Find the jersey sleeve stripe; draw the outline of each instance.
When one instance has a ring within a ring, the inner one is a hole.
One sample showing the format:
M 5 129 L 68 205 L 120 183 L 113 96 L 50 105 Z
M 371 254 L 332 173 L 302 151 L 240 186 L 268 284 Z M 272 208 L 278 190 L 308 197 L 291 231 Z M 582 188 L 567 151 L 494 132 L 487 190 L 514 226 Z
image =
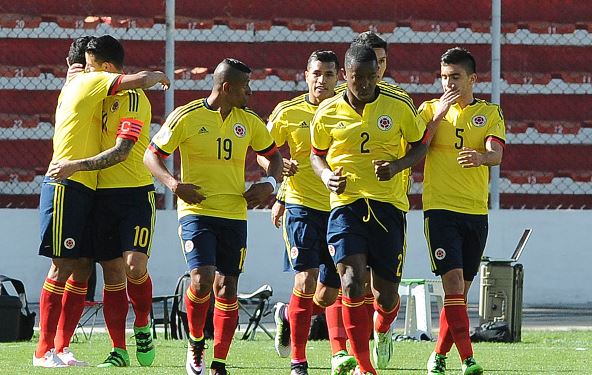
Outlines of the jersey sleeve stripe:
M 414 115 L 417 115 L 417 111 L 412 101 L 409 97 L 405 97 L 399 94 L 385 90 L 380 90 L 380 94 L 399 100 L 405 103 L 411 110 Z
M 274 141 L 269 147 L 268 147 L 262 150 L 257 151 L 256 149 L 255 151 L 258 155 L 265 156 L 269 156 L 276 152 L 277 151 L 277 147 Z
M 503 147 L 505 147 L 505 141 L 502 139 L 493 135 L 489 135 L 488 137 L 487 135 L 486 142 L 489 140 L 490 140 L 499 144 Z
M 328 152 L 328 149 L 324 150 L 322 150 L 318 149 L 313 146 L 311 146 L 311 149 L 312 153 L 318 156 L 326 156 Z
M 167 153 L 161 149 L 156 145 L 154 143 L 150 143 L 149 147 L 148 148 L 149 150 L 164 159 L 168 158 L 170 155 L 171 154 Z
M 179 108 L 178 112 L 173 112 L 172 117 L 170 123 L 167 118 L 167 122 L 169 122 L 169 126 L 172 131 L 179 122 L 182 117 L 191 112 L 204 106 L 204 105 L 201 101 L 198 103 L 189 105 L 189 106 L 183 108 Z
M 111 83 L 111 84 L 108 91 L 108 96 L 115 95 L 120 84 L 122 80 L 124 75 L 118 75 Z

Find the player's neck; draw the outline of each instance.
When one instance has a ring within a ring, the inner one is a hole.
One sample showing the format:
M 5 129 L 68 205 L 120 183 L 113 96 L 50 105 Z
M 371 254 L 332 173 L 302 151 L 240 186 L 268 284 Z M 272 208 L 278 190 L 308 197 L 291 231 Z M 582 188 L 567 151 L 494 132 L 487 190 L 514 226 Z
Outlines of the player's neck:
M 460 98 L 459 99 L 457 102 L 462 109 L 463 107 L 463 109 L 469 105 L 471 105 L 474 101 L 475 100 L 473 95 L 472 92 L 468 95 L 466 95 Z
M 232 106 L 227 103 L 218 93 L 212 92 L 208 98 L 206 98 L 207 105 L 209 109 L 215 111 L 219 111 L 223 120 L 230 114 L 232 110 Z

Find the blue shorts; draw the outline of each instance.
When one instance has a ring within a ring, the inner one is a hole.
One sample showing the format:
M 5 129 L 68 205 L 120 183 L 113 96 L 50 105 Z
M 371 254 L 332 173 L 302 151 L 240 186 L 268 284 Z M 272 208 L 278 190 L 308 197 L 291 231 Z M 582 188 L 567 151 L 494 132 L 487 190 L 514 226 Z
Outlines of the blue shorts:
M 142 187 L 109 189 L 101 189 L 97 190 L 95 202 L 91 216 L 92 249 L 93 257 L 98 261 L 105 261 L 115 259 L 122 256 L 124 251 L 137 251 L 150 256 L 150 252 L 154 230 L 156 216 L 154 187 L 150 185 Z
M 325 285 L 334 288 L 340 288 L 340 280 L 331 256 L 329 254 L 326 240 L 327 226 L 329 216 L 329 212 L 324 212 L 300 205 L 292 204 L 286 204 L 286 209 L 284 214 L 283 225 L 284 237 L 286 241 L 286 251 L 284 256 L 293 270 L 300 272 L 310 269 L 319 268 L 319 281 Z
M 233 276 L 239 276 L 243 269 L 246 256 L 247 228 L 247 221 L 196 215 L 188 215 L 179 219 L 180 227 L 180 234 L 184 254 L 189 271 L 201 266 L 216 266 L 218 272 L 224 275 Z
M 327 238 L 330 252 L 336 265 L 346 257 L 357 254 L 367 254 L 367 264 L 377 275 L 386 280 L 398 283 L 401 278 L 405 254 L 406 219 L 405 213 L 391 204 L 374 200 L 360 199 L 350 204 L 335 208 L 331 212 L 329 220 Z
M 446 210 L 426 210 L 424 214 L 424 231 L 430 254 L 430 260 L 432 271 L 437 275 L 443 275 L 453 269 L 463 269 L 463 276 L 466 281 L 472 281 L 477 274 L 486 243 L 488 232 L 488 219 L 487 215 L 464 214 Z
M 69 180 L 65 180 L 59 183 L 45 176 L 41 189 L 39 210 L 40 214 L 40 223 L 41 243 L 39 249 L 39 255 L 54 258 L 69 258 L 92 257 L 88 244 L 88 237 L 85 232 L 95 195 L 94 191 L 80 183 Z

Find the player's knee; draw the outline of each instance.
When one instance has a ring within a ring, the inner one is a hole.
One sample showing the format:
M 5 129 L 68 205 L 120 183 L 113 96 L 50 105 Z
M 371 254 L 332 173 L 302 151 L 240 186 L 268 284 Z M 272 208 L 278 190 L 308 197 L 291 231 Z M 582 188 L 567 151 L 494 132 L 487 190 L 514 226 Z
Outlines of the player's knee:
M 325 286 L 322 286 L 317 289 L 315 296 L 315 300 L 320 306 L 325 307 L 331 306 L 336 301 L 338 294 L 338 289 L 334 288 L 330 288 Z
M 397 292 L 395 290 L 394 294 L 391 290 L 391 292 L 383 293 L 379 294 L 376 299 L 376 302 L 380 308 L 384 311 L 390 311 L 396 306 L 399 301 L 399 296 Z
M 135 264 L 133 263 L 129 264 L 129 262 L 126 266 L 126 273 L 128 278 L 133 279 L 139 279 L 143 277 L 147 272 L 147 269 L 145 264 Z
M 356 298 L 365 295 L 364 280 L 359 276 L 361 275 L 357 275 L 350 273 L 346 273 L 341 276 L 342 289 L 343 293 L 346 297 L 352 298 Z
M 296 274 L 295 273 L 294 288 L 306 294 L 310 294 L 315 293 L 318 274 L 318 272 L 310 271 L 304 271 Z

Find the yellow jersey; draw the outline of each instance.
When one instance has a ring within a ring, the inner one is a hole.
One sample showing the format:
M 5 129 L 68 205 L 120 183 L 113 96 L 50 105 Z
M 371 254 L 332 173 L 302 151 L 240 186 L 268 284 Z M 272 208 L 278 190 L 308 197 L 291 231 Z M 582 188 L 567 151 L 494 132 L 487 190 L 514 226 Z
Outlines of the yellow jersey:
M 152 139 L 149 149 L 165 158 L 179 148 L 181 160 L 181 182 L 191 183 L 201 187 L 200 193 L 206 197 L 200 204 L 189 204 L 180 199 L 177 200 L 179 218 L 192 214 L 232 219 L 247 220 L 247 205 L 243 195 L 245 191 L 245 162 L 248 146 L 252 147 L 254 151 L 261 155 L 269 155 L 278 150 L 264 123 L 257 114 L 249 109 L 234 108 L 224 121 L 219 112 L 210 108 L 205 98 L 191 102 L 174 110 L 167 118 L 163 126 Z
M 105 72 L 79 73 L 69 80 L 61 90 L 58 100 L 55 117 L 55 130 L 53 138 L 53 152 L 52 161 L 56 161 L 61 159 L 72 160 L 82 159 L 94 156 L 101 152 L 101 136 L 100 113 L 102 100 L 108 96 L 116 93 L 122 75 Z M 68 179 L 82 184 L 92 189 L 96 189 L 98 171 L 80 171 L 75 173 Z
M 457 104 L 453 105 L 439 125 L 432 140 L 425 160 L 423 193 L 422 197 L 424 210 L 435 209 L 440 209 L 469 214 L 488 214 L 488 191 L 489 169 L 486 165 L 473 168 L 462 168 L 457 161 L 458 153 L 465 147 L 473 149 L 481 153 L 485 152 L 485 145 L 488 138 L 493 137 L 501 143 L 505 143 L 505 127 L 503 115 L 500 106 L 483 100 L 477 100 L 463 109 Z M 435 99 L 424 103 L 420 106 L 418 118 L 426 125 L 432 119 L 439 99 Z
M 290 150 L 291 158 L 298 163 L 298 172 L 294 175 L 285 179 L 282 185 L 281 200 L 287 203 L 296 204 L 322 211 L 330 211 L 329 192 L 314 172 L 310 160 L 311 143 L 310 138 L 310 123 L 318 107 L 309 102 L 307 94 L 303 94 L 291 100 L 282 102 L 277 105 L 269 118 L 268 129 L 278 147 L 287 143 Z
M 151 104 L 142 89 L 122 91 L 104 100 L 102 110 L 102 123 L 101 152 L 115 146 L 116 138 L 124 138 L 133 140 L 135 144 L 126 160 L 108 168 L 100 170 L 98 174 L 98 189 L 141 187 L 153 184 L 151 175 L 143 162 L 143 155 L 149 143 L 150 137 L 151 113 Z
M 326 159 L 332 170 L 343 167 L 343 172 L 347 177 L 346 189 L 341 195 L 331 194 L 331 208 L 349 204 L 361 198 L 365 198 L 390 203 L 403 211 L 408 211 L 409 207 L 407 192 L 400 179 L 395 176 L 390 181 L 378 181 L 374 171 L 373 160 L 392 160 L 399 159 L 403 152 L 402 141 L 410 143 L 421 141 L 425 131 L 425 125 L 416 121 L 415 107 L 403 96 L 377 85 L 377 98 L 372 102 L 366 104 L 361 117 L 346 100 L 346 92 L 324 101 L 319 107 L 313 119 L 311 127 L 311 141 L 314 153 L 321 155 L 326 155 Z

